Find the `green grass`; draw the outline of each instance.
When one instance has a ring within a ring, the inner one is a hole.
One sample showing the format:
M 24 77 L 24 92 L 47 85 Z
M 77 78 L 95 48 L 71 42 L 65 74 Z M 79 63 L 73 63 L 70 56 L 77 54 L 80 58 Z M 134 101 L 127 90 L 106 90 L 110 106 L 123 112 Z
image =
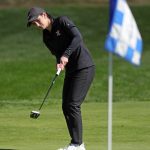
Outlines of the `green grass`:
M 2 20 L 0 26 L 0 66 L 1 71 L 0 76 L 0 100 L 31 100 L 44 98 L 43 96 L 48 86 L 50 80 L 55 72 L 55 59 L 50 53 L 44 45 L 42 41 L 41 31 L 37 30 L 33 28 L 29 29 L 26 28 L 26 19 L 27 9 L 19 8 L 13 8 L 9 9 L 0 9 L 0 19 Z M 77 25 L 83 35 L 85 43 L 90 50 L 96 66 L 96 76 L 93 84 L 87 98 L 88 101 L 96 101 L 105 102 L 107 99 L 107 85 L 108 63 L 108 53 L 104 51 L 104 42 L 107 34 L 108 18 L 108 8 L 97 6 L 59 6 L 55 7 L 50 7 L 45 9 L 55 16 L 66 15 L 70 17 Z M 149 56 L 150 55 L 149 48 L 149 34 L 150 30 L 148 21 L 147 19 L 150 14 L 149 11 L 149 6 L 144 6 L 140 7 L 132 7 L 132 10 L 138 23 L 144 42 L 144 49 L 142 59 L 142 64 L 138 69 L 122 59 L 114 55 L 114 65 L 113 69 L 114 77 L 114 101 L 121 101 L 132 100 L 141 101 L 149 101 L 150 93 L 149 91 L 150 87 L 150 69 L 149 65 L 150 61 Z M 60 77 L 51 94 L 52 99 L 60 99 L 64 73 Z
M 11 103 L 7 104 L 3 103 L 3 106 L 0 106 L 0 144 L 0 149 L 5 149 L 30 150 L 54 150 L 64 145 L 68 144 L 69 140 L 65 122 L 62 115 L 60 103 L 53 103 L 45 105 L 43 110 L 42 110 L 40 118 L 36 120 L 30 119 L 29 116 L 30 111 L 37 107 L 39 105 L 30 103 L 31 105 L 26 103 L 18 104 L 19 103 L 13 104 Z M 149 134 L 150 128 L 149 126 L 150 122 L 149 118 L 150 112 L 149 110 L 150 104 L 149 102 L 132 102 L 122 103 L 114 103 L 113 122 L 113 149 L 118 150 L 149 150 L 150 144 L 150 136 Z M 84 137 L 84 141 L 88 150 L 96 150 L 100 149 L 107 150 L 107 103 L 83 103 L 83 113 Z
M 45 94 L 51 80 L 55 72 L 55 59 L 46 48 L 42 42 L 41 31 L 37 30 L 33 28 L 29 29 L 26 28 L 26 17 L 27 9 L 19 8 L 11 8 L 9 9 L 0 9 L 0 16 L 1 21 L 0 26 L 0 149 L 36 150 L 54 150 L 68 143 L 69 139 L 62 113 L 60 104 L 64 73 L 61 74 L 57 80 L 47 100 L 52 102 L 43 108 L 41 117 L 37 120 L 33 120 L 29 118 L 29 112 L 34 109 L 38 108 Z M 144 48 L 142 58 L 142 63 L 140 67 L 135 67 L 122 59 L 114 55 L 113 60 L 114 89 L 113 93 L 114 97 L 113 122 L 113 149 L 118 150 L 149 150 L 150 144 L 149 125 L 150 123 L 149 119 L 150 113 L 149 109 L 150 105 L 149 101 L 150 99 L 150 66 L 149 68 L 150 61 L 149 57 L 150 55 L 149 35 L 150 31 L 148 19 L 150 15 L 150 6 L 132 7 L 133 13 L 136 19 L 144 41 Z M 92 150 L 107 149 L 107 103 L 106 105 L 108 86 L 108 53 L 104 51 L 104 42 L 107 34 L 108 18 L 108 8 L 97 6 L 59 6 L 46 8 L 53 16 L 67 15 L 73 20 L 83 34 L 84 40 L 92 55 L 96 66 L 96 75 L 91 88 L 86 98 L 86 102 L 83 106 L 84 140 L 88 150 Z M 105 102 L 103 103 L 96 103 L 98 102 Z

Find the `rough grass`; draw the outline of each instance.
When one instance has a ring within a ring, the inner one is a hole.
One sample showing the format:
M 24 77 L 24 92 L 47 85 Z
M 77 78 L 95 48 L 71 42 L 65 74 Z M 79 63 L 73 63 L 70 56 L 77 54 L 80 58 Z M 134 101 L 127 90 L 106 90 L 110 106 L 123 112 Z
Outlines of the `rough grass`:
M 50 0 L 27 0 L 29 1 L 23 0 L 0 0 L 0 7 L 5 6 L 5 8 L 9 7 L 26 6 L 31 6 L 36 5 L 45 6 L 43 7 L 50 5 L 48 6 L 55 5 L 60 5 L 64 4 L 66 5 L 70 4 L 79 5 L 79 4 L 86 5 L 98 5 L 96 4 L 101 5 L 108 4 L 109 0 L 54 0 L 56 1 Z M 128 3 L 136 5 L 138 5 L 136 4 L 141 5 L 150 4 L 149 0 L 127 0 Z
M 0 9 L 0 19 L 2 20 L 0 26 L 0 66 L 1 71 L 0 78 L 0 100 L 41 100 L 44 96 L 49 84 L 49 83 L 55 72 L 55 59 L 46 48 L 42 42 L 41 31 L 32 28 L 28 29 L 26 27 L 26 17 L 27 9 L 17 9 L 14 8 L 10 9 Z M 55 16 L 66 15 L 70 17 L 79 28 L 84 38 L 84 40 L 92 55 L 96 66 L 96 76 L 90 91 L 87 97 L 86 101 L 107 101 L 107 85 L 108 63 L 108 53 L 104 51 L 104 42 L 107 34 L 108 16 L 108 12 L 107 7 L 91 6 L 92 7 L 74 6 L 59 6 L 55 7 L 47 7 L 46 10 Z M 133 66 L 119 57 L 114 56 L 113 75 L 114 73 L 114 101 L 128 101 L 132 100 L 141 101 L 149 101 L 150 93 L 149 91 L 150 87 L 150 69 L 149 65 L 150 61 L 149 56 L 149 32 L 150 30 L 148 21 L 149 13 L 149 6 L 143 6 L 141 7 L 132 7 L 133 13 L 136 19 L 144 41 L 144 47 L 142 59 L 142 65 L 138 68 Z M 64 74 L 61 74 L 56 83 L 51 94 L 50 98 L 60 100 Z

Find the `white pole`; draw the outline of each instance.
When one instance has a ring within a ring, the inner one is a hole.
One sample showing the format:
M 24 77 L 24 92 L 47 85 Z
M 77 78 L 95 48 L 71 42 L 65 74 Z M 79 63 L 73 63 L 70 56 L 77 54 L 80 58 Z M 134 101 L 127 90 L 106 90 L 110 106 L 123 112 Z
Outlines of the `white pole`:
M 109 71 L 108 84 L 109 89 L 108 90 L 108 150 L 112 150 L 112 110 L 113 106 L 112 108 L 113 100 L 113 75 L 112 73 L 113 69 L 113 65 L 112 54 L 113 53 L 109 52 L 109 68 L 108 66 Z

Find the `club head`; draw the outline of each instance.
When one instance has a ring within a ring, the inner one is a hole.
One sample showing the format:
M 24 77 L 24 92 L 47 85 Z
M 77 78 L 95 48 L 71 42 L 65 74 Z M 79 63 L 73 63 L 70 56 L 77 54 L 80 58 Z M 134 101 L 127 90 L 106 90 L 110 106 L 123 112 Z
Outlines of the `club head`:
M 31 111 L 30 116 L 30 118 L 36 119 L 40 116 L 40 112 L 38 111 Z

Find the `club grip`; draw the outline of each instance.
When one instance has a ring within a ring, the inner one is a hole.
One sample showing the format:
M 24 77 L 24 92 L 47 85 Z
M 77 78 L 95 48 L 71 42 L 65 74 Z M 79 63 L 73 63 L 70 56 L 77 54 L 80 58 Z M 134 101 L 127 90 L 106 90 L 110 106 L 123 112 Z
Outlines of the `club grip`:
M 61 71 L 61 68 L 58 68 L 57 72 L 56 73 L 56 74 L 58 77 Z

